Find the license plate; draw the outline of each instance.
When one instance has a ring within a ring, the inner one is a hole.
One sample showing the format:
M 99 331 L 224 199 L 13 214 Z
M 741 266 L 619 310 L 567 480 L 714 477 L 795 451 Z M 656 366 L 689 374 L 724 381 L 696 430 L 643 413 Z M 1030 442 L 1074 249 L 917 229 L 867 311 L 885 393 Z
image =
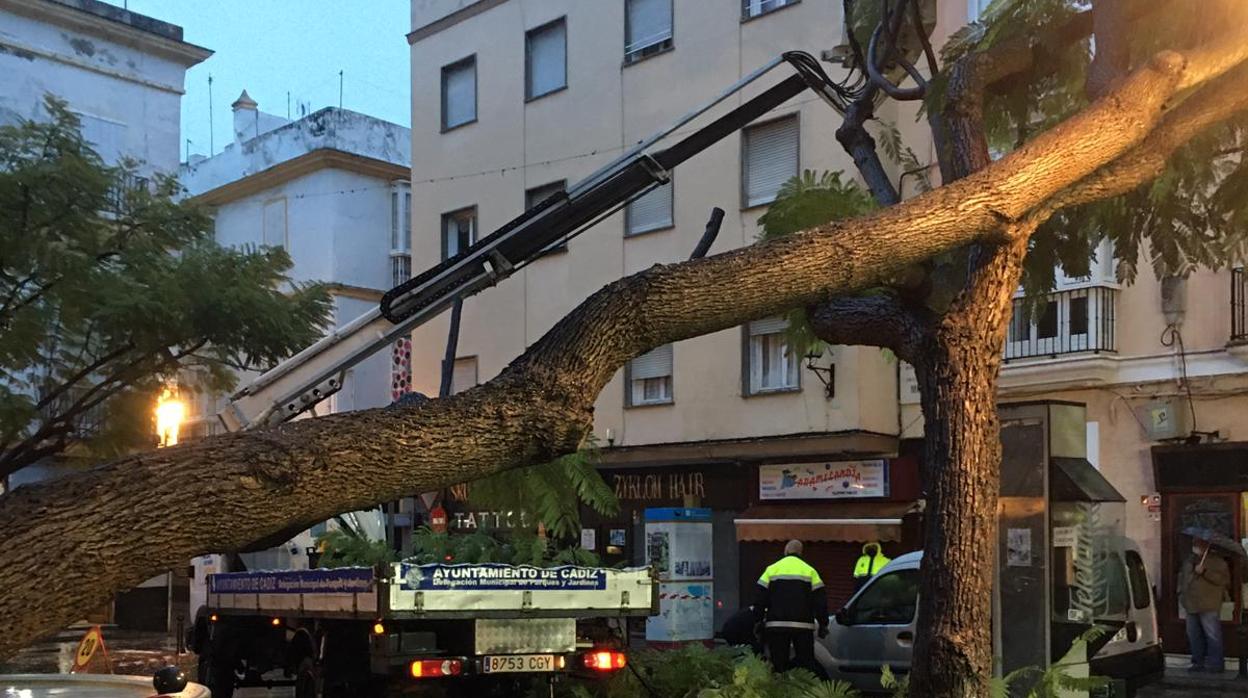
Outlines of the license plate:
M 486 656 L 483 666 L 484 673 L 555 672 L 555 655 L 545 654 L 547 655 L 516 655 Z

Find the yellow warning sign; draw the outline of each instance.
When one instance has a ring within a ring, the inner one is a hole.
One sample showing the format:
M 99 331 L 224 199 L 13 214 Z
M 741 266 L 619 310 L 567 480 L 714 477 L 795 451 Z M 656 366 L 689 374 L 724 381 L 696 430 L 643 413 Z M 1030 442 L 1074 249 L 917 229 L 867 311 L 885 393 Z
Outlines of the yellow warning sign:
M 70 673 L 78 673 L 86 670 L 97 651 L 101 652 L 110 673 L 112 673 L 112 668 L 102 634 L 99 626 L 92 626 L 83 637 L 78 646 L 73 667 Z

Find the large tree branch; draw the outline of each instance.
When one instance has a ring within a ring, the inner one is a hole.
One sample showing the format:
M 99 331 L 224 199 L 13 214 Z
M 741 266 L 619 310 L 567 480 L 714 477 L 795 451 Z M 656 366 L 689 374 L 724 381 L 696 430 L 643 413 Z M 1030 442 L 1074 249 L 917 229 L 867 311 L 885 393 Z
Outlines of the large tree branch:
M 925 308 L 909 306 L 892 293 L 854 297 L 838 298 L 806 309 L 812 332 L 821 340 L 831 344 L 875 346 L 891 350 L 901 359 L 912 364 L 920 363 L 924 336 L 932 316 Z
M 1070 188 L 1062 191 L 1034 214 L 1047 218 L 1053 211 L 1092 202 L 1127 193 L 1160 174 L 1175 151 L 1208 127 L 1248 108 L 1248 64 L 1241 64 L 1237 68 L 1203 86 L 1166 116 L 1160 125 L 1139 145 Z
M 404 409 L 372 410 L 298 421 L 260 432 L 225 435 L 129 457 L 56 482 L 22 487 L 0 497 L 0 527 L 7 541 L 0 551 L 0 656 L 60 627 L 141 580 L 203 552 L 232 550 L 293 524 L 311 524 L 339 513 L 556 457 L 575 449 L 590 426 L 595 396 L 627 360 L 658 345 L 726 329 L 751 319 L 873 286 L 885 275 L 967 243 L 1012 221 L 1142 141 L 1164 113 L 1163 106 L 1183 79 L 1185 63 L 1172 54 L 1139 70 L 1100 101 L 981 172 L 873 214 L 699 260 L 653 268 L 611 284 L 593 295 L 492 381 L 451 398 Z

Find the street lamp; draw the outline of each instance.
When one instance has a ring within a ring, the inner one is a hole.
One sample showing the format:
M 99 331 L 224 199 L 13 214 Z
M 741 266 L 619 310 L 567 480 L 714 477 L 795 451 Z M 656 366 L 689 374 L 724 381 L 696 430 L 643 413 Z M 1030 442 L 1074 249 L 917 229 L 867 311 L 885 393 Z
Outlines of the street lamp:
M 815 364 L 823 355 L 824 351 L 822 346 L 810 349 L 805 357 L 806 359 L 806 369 L 812 372 L 824 387 L 825 398 L 829 400 L 834 399 L 835 395 L 835 364 L 831 363 L 825 367 Z
M 165 447 L 177 445 L 180 424 L 184 421 L 186 412 L 186 405 L 177 398 L 175 393 L 168 388 L 164 388 L 155 408 L 156 428 L 158 439 L 158 447 Z

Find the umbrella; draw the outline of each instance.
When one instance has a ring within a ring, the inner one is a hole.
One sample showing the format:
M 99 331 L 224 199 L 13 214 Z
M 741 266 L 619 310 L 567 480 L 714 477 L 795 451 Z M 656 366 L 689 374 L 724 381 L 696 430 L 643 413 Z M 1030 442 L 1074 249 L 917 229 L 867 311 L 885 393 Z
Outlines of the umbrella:
M 1210 543 L 1212 547 L 1216 547 L 1225 552 L 1241 558 L 1248 558 L 1248 553 L 1240 543 L 1226 535 L 1212 529 L 1201 527 L 1188 527 L 1183 529 L 1182 533 Z

